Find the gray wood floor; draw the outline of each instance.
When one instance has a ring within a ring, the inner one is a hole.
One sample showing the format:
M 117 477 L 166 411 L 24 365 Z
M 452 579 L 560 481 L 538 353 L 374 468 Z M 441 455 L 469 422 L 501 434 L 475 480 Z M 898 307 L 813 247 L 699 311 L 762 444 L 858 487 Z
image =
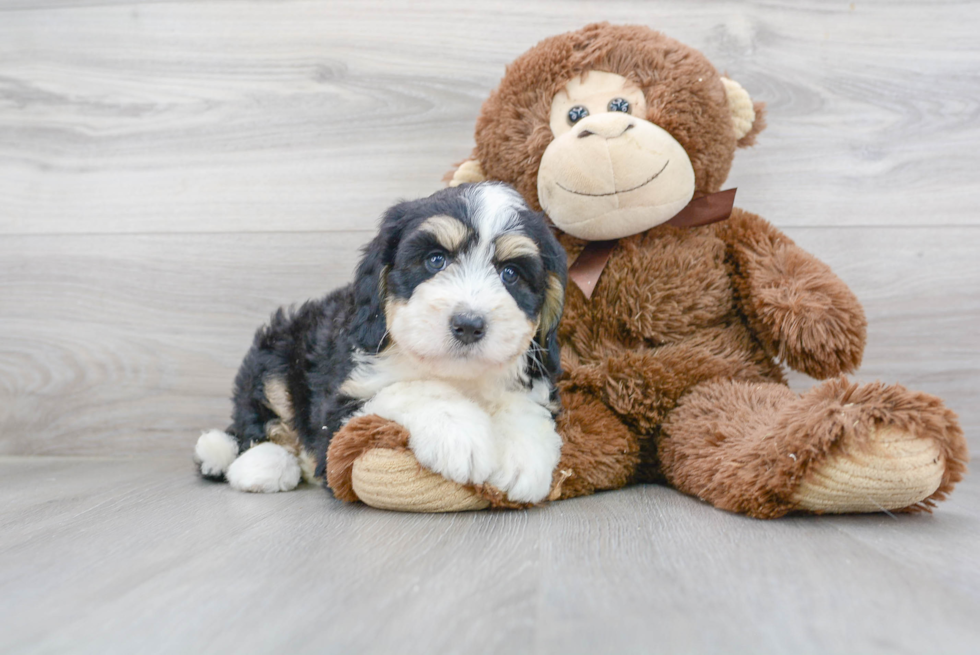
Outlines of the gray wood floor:
M 5 652 L 475 652 L 980 652 L 980 487 L 969 478 L 933 516 L 798 518 L 762 523 L 726 515 L 660 487 L 636 488 L 525 512 L 451 516 L 402 516 L 339 504 L 317 488 L 271 497 L 242 496 L 195 479 L 187 461 L 199 429 L 227 424 L 230 382 L 255 329 L 275 307 L 321 294 L 345 281 L 381 210 L 397 199 L 430 194 L 453 163 L 469 154 L 477 109 L 510 61 L 539 39 L 595 20 L 646 23 L 699 48 L 769 107 L 769 127 L 755 148 L 738 154 L 730 179 L 740 206 L 763 215 L 834 267 L 864 301 L 870 322 L 868 351 L 858 379 L 898 382 L 940 395 L 959 413 L 974 452 L 980 444 L 980 2 L 924 0 L 899 2 L 568 1 L 437 2 L 0 0 L 0 651 Z M 794 375 L 799 390 L 813 382 Z
M 980 643 L 980 511 L 980 488 L 972 479 L 935 515 L 804 517 L 762 522 L 720 512 L 666 488 L 648 486 L 597 495 L 531 511 L 448 515 L 393 514 L 335 501 L 324 490 L 307 487 L 282 495 L 247 495 L 195 478 L 186 458 L 0 458 L 0 553 L 0 648 L 1 652 L 156 653 L 355 653 L 828 653 L 976 653 Z

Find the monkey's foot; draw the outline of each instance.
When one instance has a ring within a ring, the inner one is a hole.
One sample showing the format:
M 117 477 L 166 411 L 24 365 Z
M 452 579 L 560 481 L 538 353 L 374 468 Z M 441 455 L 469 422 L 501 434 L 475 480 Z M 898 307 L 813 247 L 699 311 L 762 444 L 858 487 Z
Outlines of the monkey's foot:
M 938 442 L 932 439 L 917 437 L 914 433 L 891 427 L 874 428 L 865 442 L 844 444 L 839 453 L 830 457 L 811 471 L 795 492 L 794 499 L 801 510 L 823 513 L 852 513 L 890 511 L 914 507 L 934 494 L 940 488 L 946 468 L 946 458 Z
M 879 383 L 859 385 L 842 378 L 827 381 L 799 396 L 783 385 L 729 380 L 709 382 L 691 391 L 671 414 L 658 452 L 668 481 L 682 491 L 697 496 L 719 508 L 759 518 L 776 518 L 797 510 L 814 513 L 850 513 L 892 511 L 927 511 L 948 496 L 965 471 L 967 445 L 955 415 L 936 397 L 899 386 Z
M 886 386 L 879 383 L 865 386 L 847 385 L 841 381 L 828 383 L 829 390 L 836 388 L 844 402 L 837 420 L 841 426 L 841 437 L 822 460 L 816 462 L 804 474 L 792 497 L 799 510 L 821 513 L 863 513 L 885 511 L 927 511 L 946 496 L 962 476 L 968 457 L 965 440 L 955 416 L 938 398 L 896 385 Z

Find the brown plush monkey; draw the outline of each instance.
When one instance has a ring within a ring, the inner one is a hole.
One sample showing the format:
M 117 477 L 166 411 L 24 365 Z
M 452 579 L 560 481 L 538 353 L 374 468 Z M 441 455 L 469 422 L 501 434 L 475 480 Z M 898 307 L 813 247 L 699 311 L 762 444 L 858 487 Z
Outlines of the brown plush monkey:
M 737 83 L 720 75 L 700 52 L 644 27 L 598 24 L 544 40 L 515 61 L 484 105 L 477 123 L 475 156 L 457 169 L 452 183 L 490 179 L 513 183 L 531 206 L 543 209 L 557 228 L 573 269 L 580 255 L 593 262 L 581 286 L 569 285 L 560 336 L 565 373 L 560 386 L 564 410 L 557 421 L 565 443 L 551 498 L 566 498 L 640 482 L 663 482 L 723 509 L 769 519 L 792 511 L 861 512 L 927 509 L 946 496 L 965 471 L 967 448 L 955 416 L 937 397 L 879 383 L 860 386 L 838 377 L 859 367 L 865 342 L 865 316 L 855 296 L 831 270 L 761 218 L 736 208 L 725 221 L 688 228 L 666 223 L 692 201 L 720 191 L 737 147 L 751 145 L 764 125 L 763 110 Z M 402 427 L 374 416 L 357 417 L 335 436 L 328 455 L 328 482 L 338 497 L 393 509 L 441 511 L 509 505 L 498 490 L 457 485 L 419 468 L 407 447 L 408 435 Z M 798 396 L 786 386 L 782 364 L 827 381 Z

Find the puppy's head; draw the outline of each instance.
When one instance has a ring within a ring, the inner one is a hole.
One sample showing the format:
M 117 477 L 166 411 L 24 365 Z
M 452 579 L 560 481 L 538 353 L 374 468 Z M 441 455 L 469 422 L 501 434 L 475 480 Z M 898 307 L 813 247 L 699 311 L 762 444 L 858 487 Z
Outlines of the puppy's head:
M 525 357 L 529 375 L 554 379 L 559 368 L 556 332 L 562 309 L 566 276 L 566 256 L 540 214 L 531 211 L 511 187 L 500 184 L 475 184 L 442 190 L 427 198 L 398 204 L 385 214 L 378 237 L 367 246 L 354 283 L 356 310 L 352 333 L 356 344 L 364 351 L 374 355 L 394 344 L 428 373 L 452 378 L 478 378 L 492 369 L 503 370 Z

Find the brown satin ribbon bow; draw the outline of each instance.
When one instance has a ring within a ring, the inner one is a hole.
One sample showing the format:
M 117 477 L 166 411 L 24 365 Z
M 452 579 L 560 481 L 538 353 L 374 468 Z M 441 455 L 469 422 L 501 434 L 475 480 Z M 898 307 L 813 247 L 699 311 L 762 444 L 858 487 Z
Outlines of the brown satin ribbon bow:
M 736 187 L 693 200 L 676 215 L 664 224 L 676 227 L 696 227 L 722 221 L 728 219 L 733 209 Z M 582 291 L 586 299 L 590 299 L 596 285 L 616 245 L 618 240 L 588 242 L 568 271 L 568 276 Z

